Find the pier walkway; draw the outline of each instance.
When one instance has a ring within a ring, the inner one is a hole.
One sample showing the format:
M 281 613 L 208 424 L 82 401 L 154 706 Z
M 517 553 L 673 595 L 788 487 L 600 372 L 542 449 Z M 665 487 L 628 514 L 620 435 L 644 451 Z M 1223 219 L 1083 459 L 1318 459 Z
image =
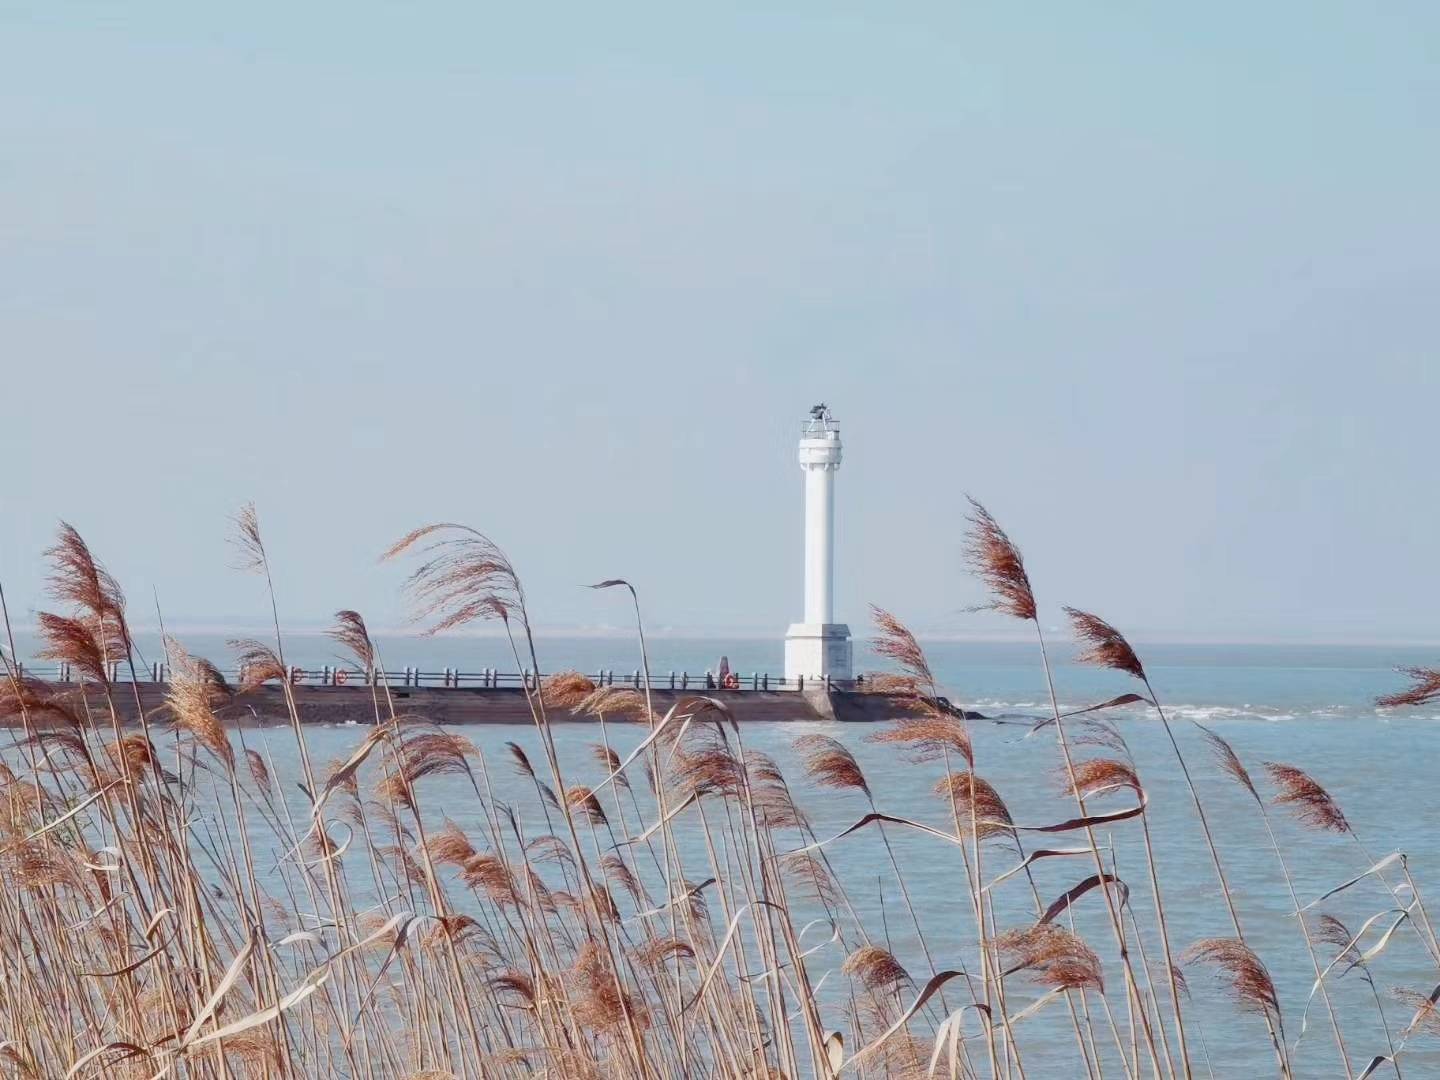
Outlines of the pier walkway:
M 440 724 L 491 723 L 532 724 L 528 692 L 540 685 L 533 672 L 426 670 L 414 667 L 382 672 L 324 666 L 290 669 L 288 682 L 304 723 L 367 724 L 388 713 L 387 697 L 399 713 L 417 715 Z M 891 694 L 864 692 L 863 683 L 788 679 L 763 673 L 737 674 L 722 687 L 704 673 L 668 672 L 650 675 L 650 696 L 654 710 L 661 714 L 677 703 L 703 695 L 722 701 L 742 722 L 813 721 L 872 721 L 888 719 L 908 710 L 905 701 Z M 169 666 L 158 663 L 138 673 L 133 685 L 128 665 L 114 666 L 112 698 L 123 719 L 133 722 L 136 699 L 149 717 L 166 718 Z M 227 723 L 264 726 L 289 722 L 284 689 L 277 679 L 236 698 L 216 711 Z M 102 690 L 94 681 L 78 681 L 74 672 L 53 664 L 22 666 L 23 674 L 89 699 L 93 708 L 105 708 Z M 644 674 L 604 670 L 588 676 L 595 684 L 644 692 Z M 551 708 L 548 715 L 555 721 L 587 722 L 593 718 Z M 612 722 L 623 722 L 631 717 L 619 714 L 606 716 Z M 224 674 L 238 682 L 238 671 Z
M 324 665 L 317 667 L 288 667 L 290 685 L 311 687 L 374 686 L 387 685 L 392 688 L 469 689 L 535 689 L 548 675 L 537 680 L 534 671 L 504 672 L 489 667 L 473 673 L 445 667 L 438 670 L 409 666 L 396 670 L 363 670 L 352 667 Z M 672 671 L 649 673 L 649 686 L 652 691 L 665 689 L 683 691 L 726 690 L 774 693 L 863 689 L 863 680 L 790 679 L 774 674 L 729 672 L 722 685 L 714 672 L 693 673 Z M 639 670 L 617 672 L 613 669 L 603 669 L 595 673 L 583 673 L 598 686 L 621 686 L 641 690 L 645 688 L 645 675 Z M 17 664 L 23 675 L 49 682 L 69 683 L 77 680 L 70 664 Z M 158 661 L 135 672 L 135 682 L 164 684 L 170 680 L 170 665 Z M 109 682 L 128 684 L 133 679 L 129 665 L 120 661 L 110 662 Z M 238 683 L 241 672 L 221 669 L 227 679 Z

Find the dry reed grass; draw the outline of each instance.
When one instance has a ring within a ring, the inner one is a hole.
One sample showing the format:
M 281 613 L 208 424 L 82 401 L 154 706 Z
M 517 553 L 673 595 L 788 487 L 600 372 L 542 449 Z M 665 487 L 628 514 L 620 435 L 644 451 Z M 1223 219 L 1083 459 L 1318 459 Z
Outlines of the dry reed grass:
M 0 1063 L 18 1076 L 361 1078 L 931 1076 L 1025 1080 L 1031 1038 L 1022 1022 L 1053 999 L 1067 1003 L 1077 1076 L 1180 1079 L 1201 1075 L 1185 1029 L 1193 1004 L 1171 947 L 1146 794 L 1121 729 L 1100 713 L 1134 703 L 1156 710 L 1189 783 L 1189 769 L 1136 651 L 1114 625 L 1067 607 L 1082 661 L 1138 679 L 1146 690 L 1054 717 L 1061 792 L 1077 809 L 1044 825 L 1017 824 L 999 791 L 975 772 L 974 720 L 945 700 L 920 641 L 893 613 L 875 607 L 875 650 L 894 670 L 866 681 L 898 702 L 895 720 L 866 739 L 907 759 L 942 805 L 929 822 L 897 816 L 843 738 L 810 731 L 794 741 L 794 761 L 825 799 L 857 799 L 865 817 L 832 841 L 819 838 L 781 760 L 756 751 L 721 702 L 696 696 L 662 715 L 646 691 L 599 686 L 577 671 L 553 674 L 528 692 L 535 738 L 499 750 L 525 795 L 507 802 L 492 791 L 493 756 L 463 735 L 398 711 L 384 678 L 366 678 L 375 720 L 346 756 L 316 765 L 289 682 L 283 635 L 233 642 L 239 680 L 167 640 L 172 677 L 160 715 L 121 705 L 134 647 L 121 588 L 68 524 L 47 553 L 58 611 L 37 614 L 45 657 L 72 666 L 79 688 L 24 678 L 4 651 L 0 715 L 18 734 L 0 769 Z M 419 558 L 406 583 L 415 616 L 432 633 L 498 617 L 518 662 L 539 672 L 524 590 L 509 557 L 484 534 L 454 524 L 412 531 L 385 554 Z M 1292 1075 L 1279 997 L 1266 965 L 1249 943 L 1201 801 L 1189 786 L 1235 936 L 1201 939 L 1179 961 L 1215 967 L 1242 1008 L 1265 1015 L 1281 1077 Z M 1327 1008 L 1326 983 L 1356 969 L 1370 986 L 1385 1042 L 1371 1049 L 1398 1072 L 1407 1036 L 1439 1033 L 1434 994 L 1395 992 L 1407 1015 L 1397 1044 L 1371 973 L 1386 944 L 1361 946 L 1336 915 L 1318 911 L 1300 922 Z M 1019 549 L 983 506 L 971 500 L 966 555 L 1001 613 L 1039 626 L 1034 589 Z M 832 843 L 866 829 L 883 841 L 880 891 L 904 905 L 914 956 L 889 947 L 893 916 L 856 910 L 877 880 L 832 857 Z M 1265 763 L 1278 804 L 1321 831 L 1354 834 L 1333 796 L 1299 767 Z M 947 860 L 955 901 L 940 912 L 912 898 L 896 832 Z M 253 694 L 279 685 L 292 725 L 294 755 L 232 729 Z M 341 610 L 330 635 L 362 673 L 382 673 L 380 653 L 360 613 Z M 247 505 L 235 518 L 240 566 L 263 577 L 272 616 L 277 607 L 258 515 Z M 561 711 L 598 722 L 582 767 L 563 769 L 549 720 Z M 1134 910 L 1116 850 L 1140 842 L 1154 912 Z M 1256 783 L 1229 742 L 1202 730 L 1221 767 L 1271 821 Z M 1380 701 L 1391 708 L 1440 699 L 1440 672 L 1411 669 L 1412 687 Z M 1096 866 L 1046 906 L 1034 872 L 1065 874 L 1077 854 Z M 1013 888 L 1034 898 L 1034 922 L 1001 930 L 996 899 Z M 1406 919 L 1433 945 L 1418 889 L 1406 868 Z M 611 744 L 612 722 L 638 722 L 644 742 L 635 755 Z M 1081 934 L 1102 902 L 1116 940 L 1101 947 Z M 1036 829 L 1058 845 L 1027 852 L 1021 838 Z M 1096 811 L 1090 802 L 1125 795 L 1125 810 Z M 1124 974 L 1124 988 L 1106 989 L 1105 966 Z M 1279 862 L 1298 917 L 1303 915 L 1284 858 Z M 847 989 L 819 992 L 830 970 Z M 1313 941 L 1334 947 L 1322 969 Z M 1034 768 L 1036 793 L 1053 761 Z M 1254 1042 L 1251 1073 L 1268 1050 Z

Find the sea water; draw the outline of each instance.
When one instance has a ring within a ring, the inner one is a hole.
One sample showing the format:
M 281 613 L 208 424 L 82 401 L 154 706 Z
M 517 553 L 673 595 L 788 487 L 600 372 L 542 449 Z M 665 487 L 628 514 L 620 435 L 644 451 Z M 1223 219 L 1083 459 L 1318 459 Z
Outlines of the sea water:
M 1193 719 L 1229 741 L 1268 795 L 1263 763 L 1274 760 L 1304 768 L 1329 789 L 1353 825 L 1355 837 L 1317 832 L 1278 806 L 1270 810 L 1302 906 L 1365 869 L 1372 860 L 1400 850 L 1431 910 L 1440 911 L 1440 835 L 1436 828 L 1436 708 L 1378 710 L 1374 698 L 1403 684 L 1392 668 L 1435 661 L 1429 649 L 1380 647 L 1167 645 L 1144 649 L 1144 658 L 1207 808 L 1242 924 L 1276 981 L 1298 1078 L 1339 1075 L 1331 1032 L 1318 998 L 1307 1004 L 1314 978 L 1291 902 L 1254 801 L 1217 767 Z M 943 643 L 930 647 L 930 660 L 949 698 L 988 717 L 973 724 L 977 771 L 999 790 L 1017 824 L 1042 825 L 1072 816 L 1074 803 L 1059 793 L 1062 764 L 1052 728 L 1031 732 L 1031 724 L 1049 713 L 1048 690 L 1036 648 L 1019 643 Z M 1160 883 L 1176 953 L 1196 939 L 1234 934 L 1177 761 L 1152 708 L 1131 708 L 1111 712 L 1134 756 L 1148 799 Z M 948 811 L 932 790 L 941 765 L 911 763 L 901 751 L 870 741 L 874 726 L 801 722 L 745 725 L 744 745 L 777 758 L 818 838 L 836 835 L 869 810 L 862 795 L 815 788 L 806 777 L 791 743 L 807 731 L 831 733 L 855 752 L 882 811 L 944 828 Z M 978 969 L 973 919 L 958 848 L 917 832 L 894 826 L 888 830 L 936 966 Z M 1273 1061 L 1262 1018 L 1240 1011 L 1209 970 L 1188 968 L 1187 1027 L 1198 1074 L 1228 1078 L 1273 1075 Z M 919 984 L 930 974 L 878 833 L 872 827 L 829 844 L 826 851 L 872 937 L 887 944 Z M 513 773 L 503 744 L 514 740 L 540 763 L 538 736 L 528 725 L 476 725 L 464 731 L 485 756 L 497 797 L 516 810 L 531 836 L 545 829 L 532 787 Z M 723 653 L 738 672 L 779 672 L 780 642 L 659 639 L 651 642 L 651 666 L 656 673 L 714 668 Z M 387 668 L 516 668 L 504 641 L 481 637 L 438 640 L 399 638 L 381 643 Z M 1395 985 L 1429 993 L 1440 978 L 1409 922 L 1405 922 L 1370 967 L 1397 1040 L 1412 1012 L 1387 996 Z M 1164 980 L 1139 826 L 1134 819 L 1098 830 L 1101 846 L 1113 848 L 1157 980 Z M 1016 1031 L 1031 1077 L 1070 1077 L 1078 1072 L 1068 1014 L 1061 1002 L 1022 1022 Z M 1327 981 L 1357 1070 L 1386 1048 L 1371 989 L 1358 971 L 1337 975 Z M 542 668 L 628 673 L 640 663 L 634 646 L 615 639 L 541 640 Z M 1064 646 L 1051 659 L 1062 709 L 1080 708 L 1138 688 L 1122 674 L 1076 666 Z M 1123 1026 L 1125 991 L 1104 906 L 1094 891 L 1074 906 L 1075 926 L 1104 959 L 1107 995 Z M 442 810 L 479 842 L 483 822 L 466 780 L 440 776 L 421 783 L 422 803 Z M 807 960 L 829 1026 L 845 1030 L 843 949 L 831 942 Z M 556 730 L 566 783 L 594 783 L 604 776 L 591 751 L 599 735 L 592 726 L 568 725 Z M 1353 930 L 1398 902 L 1372 877 L 1315 908 L 1340 916 Z M 1090 859 L 1064 856 L 1036 864 L 1035 882 L 1045 903 L 1095 871 Z M 995 889 L 998 922 L 1006 928 L 1034 921 L 1033 896 L 1019 874 Z M 246 733 L 276 763 L 280 788 L 299 801 L 286 729 Z M 315 727 L 306 732 L 314 760 L 344 759 L 363 736 L 354 728 Z M 296 635 L 288 643 L 287 660 L 309 666 L 335 662 L 335 649 L 319 636 Z M 1410 1076 L 1440 1076 L 1440 1047 L 1417 1035 L 1401 1061 Z M 1014 851 L 993 842 L 984 851 L 986 880 L 1017 864 Z M 616 724 L 609 727 L 611 745 L 623 755 L 644 737 L 640 726 Z M 1076 847 L 1083 834 L 1046 835 L 1027 834 L 1026 846 Z M 224 665 L 228 655 L 219 639 L 199 639 L 186 646 Z M 698 839 L 685 854 L 691 879 L 710 877 Z M 1013 1012 L 1041 994 L 1016 975 L 1010 991 Z M 1395 919 L 1382 916 L 1360 947 L 1368 947 Z M 831 933 L 823 924 L 808 933 L 805 945 L 820 945 Z M 821 915 L 813 906 L 798 901 L 800 923 Z M 946 993 L 952 1009 L 965 998 L 958 981 Z M 1336 951 L 1320 944 L 1322 965 Z M 868 656 L 858 666 L 882 667 Z M 1391 886 L 1403 880 L 1392 865 Z

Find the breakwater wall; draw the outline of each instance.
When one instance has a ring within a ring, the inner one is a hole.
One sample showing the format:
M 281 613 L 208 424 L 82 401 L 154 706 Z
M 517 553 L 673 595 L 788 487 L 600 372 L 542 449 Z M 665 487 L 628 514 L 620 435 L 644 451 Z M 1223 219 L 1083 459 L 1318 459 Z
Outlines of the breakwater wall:
M 379 716 L 389 716 L 387 693 L 397 714 L 411 714 L 441 724 L 531 724 L 532 717 L 526 689 L 521 685 L 482 687 L 410 685 L 367 685 L 363 680 L 338 684 L 299 683 L 290 687 L 301 721 L 308 724 L 371 724 Z M 895 695 L 844 690 L 818 682 L 804 690 L 705 689 L 670 690 L 667 683 L 651 690 L 652 707 L 661 714 L 676 704 L 705 694 L 723 702 L 739 722 L 871 722 L 891 719 L 907 710 L 904 699 Z M 265 726 L 290 723 L 284 686 L 272 683 L 238 696 L 216 708 L 217 715 L 230 725 Z M 114 683 L 110 696 L 124 723 L 135 723 L 137 703 L 151 722 L 165 723 L 169 718 L 165 682 Z M 96 683 L 51 683 L 77 709 L 87 707 L 95 717 L 108 715 L 105 694 Z M 561 707 L 549 707 L 546 713 L 553 722 L 588 723 L 594 719 Z M 623 723 L 627 719 L 619 709 L 606 722 Z M 18 716 L 7 721 L 18 726 Z

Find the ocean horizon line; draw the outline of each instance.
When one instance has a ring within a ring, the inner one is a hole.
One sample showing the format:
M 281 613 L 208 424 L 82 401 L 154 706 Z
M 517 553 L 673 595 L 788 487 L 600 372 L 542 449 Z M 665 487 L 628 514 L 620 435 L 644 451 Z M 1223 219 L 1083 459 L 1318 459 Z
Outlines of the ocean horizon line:
M 1440 638 L 1400 634 L 1367 636 L 1262 634 L 1242 636 L 1164 631 L 1147 632 L 1142 629 L 1127 633 L 1130 638 L 1147 646 L 1242 647 L 1296 647 L 1440 649 Z M 752 626 L 705 628 L 681 625 L 646 626 L 647 639 L 676 641 L 782 642 L 783 631 Z M 171 637 L 273 634 L 273 625 L 265 619 L 166 620 L 164 632 Z M 1034 644 L 1033 632 L 1021 631 L 930 629 L 912 625 L 915 635 L 929 642 L 952 644 Z M 503 625 L 477 625 L 433 635 L 412 624 L 371 626 L 371 635 L 380 639 L 422 640 L 428 638 L 456 640 L 505 638 Z M 635 628 L 615 625 L 538 624 L 532 627 L 537 639 L 634 640 Z M 303 620 L 280 627 L 286 636 L 321 637 L 329 633 L 333 623 Z M 1045 629 L 1055 643 L 1074 644 L 1068 627 L 1052 626 Z M 132 634 L 157 636 L 162 632 L 158 623 L 133 623 Z M 35 624 L 18 624 L 15 631 L 22 636 L 39 636 Z M 868 633 L 851 631 L 858 645 L 869 640 Z

